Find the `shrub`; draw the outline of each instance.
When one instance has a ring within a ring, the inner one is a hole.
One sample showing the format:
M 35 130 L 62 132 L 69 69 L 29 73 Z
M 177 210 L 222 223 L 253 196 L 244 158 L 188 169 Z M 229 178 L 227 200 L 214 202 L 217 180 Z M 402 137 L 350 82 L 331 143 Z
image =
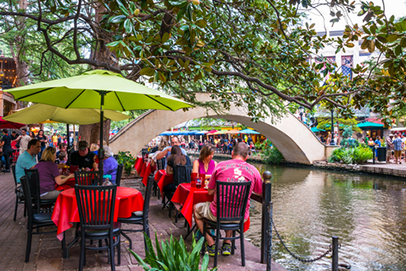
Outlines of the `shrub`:
M 133 157 L 129 151 L 122 152 L 124 151 L 119 151 L 117 160 L 118 164 L 123 164 L 124 166 L 124 172 L 129 175 L 130 174 L 134 166 L 136 159 L 134 156 Z
M 329 162 L 331 163 L 338 162 L 346 164 L 361 164 L 367 162 L 367 160 L 372 159 L 373 155 L 372 150 L 364 144 L 362 144 L 354 148 L 343 148 L 335 149 L 332 154 L 328 161 Z
M 266 163 L 275 164 L 279 164 L 283 162 L 284 160 L 284 158 L 280 151 L 274 146 L 273 146 L 271 141 L 268 139 L 263 143 L 264 145 L 263 152 L 261 153 L 261 157 Z
M 144 261 L 141 257 L 134 252 L 130 250 L 140 265 L 147 271 L 167 270 L 176 271 L 182 271 L 186 270 L 195 271 L 205 271 L 208 269 L 209 259 L 208 253 L 204 255 L 200 269 L 199 270 L 200 258 L 200 252 L 205 238 L 201 238 L 196 244 L 195 238 L 193 236 L 192 251 L 189 253 L 181 235 L 179 241 L 171 235 L 170 240 L 161 241 L 161 245 L 160 245 L 157 237 L 157 233 L 155 233 L 156 245 L 156 254 L 153 247 L 151 239 L 144 233 L 146 240 L 148 250 L 146 250 L 146 257 Z M 212 270 L 217 270 L 217 268 L 213 268 Z

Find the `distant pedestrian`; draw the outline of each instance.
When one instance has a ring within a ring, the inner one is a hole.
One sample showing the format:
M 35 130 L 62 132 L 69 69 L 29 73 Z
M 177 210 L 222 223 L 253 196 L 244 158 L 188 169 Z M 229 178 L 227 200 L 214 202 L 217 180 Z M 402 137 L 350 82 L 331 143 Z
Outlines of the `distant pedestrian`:
M 394 148 L 394 146 L 392 142 L 393 134 L 390 134 L 387 138 L 386 136 L 386 141 L 387 153 L 386 162 L 389 163 L 392 155 L 392 152 Z
M 376 146 L 381 147 L 381 141 L 380 141 L 381 139 L 379 135 L 376 137 L 375 143 L 374 141 L 375 145 Z M 378 150 L 379 149 L 375 148 L 375 158 L 377 161 L 378 154 Z
M 28 144 L 31 139 L 32 138 L 28 135 L 27 134 L 27 129 L 23 128 L 22 130 L 21 128 L 21 135 L 15 139 L 19 144 L 19 153 L 20 155 L 26 151 L 28 146 Z
M 402 147 L 403 142 L 402 141 L 399 137 L 397 133 L 395 134 L 395 138 L 392 143 L 393 143 L 394 147 L 395 161 L 396 165 L 397 163 L 401 164 L 400 158 L 402 149 L 403 145 Z

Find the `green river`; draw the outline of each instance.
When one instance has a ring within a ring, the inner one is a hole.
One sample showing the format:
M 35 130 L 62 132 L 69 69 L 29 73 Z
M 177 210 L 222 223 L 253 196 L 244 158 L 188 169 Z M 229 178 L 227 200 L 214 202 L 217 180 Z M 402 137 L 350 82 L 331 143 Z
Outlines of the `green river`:
M 396 178 L 329 171 L 304 167 L 302 168 L 253 164 L 262 172 L 268 170 L 273 174 L 272 183 L 272 195 L 274 218 L 275 225 L 289 248 L 297 254 L 303 257 L 312 257 L 320 255 L 329 247 L 333 235 L 338 236 L 341 247 L 339 251 L 339 263 L 350 263 L 353 271 L 374 270 L 406 270 L 406 182 Z M 301 263 L 289 255 L 273 232 L 273 259 L 289 270 L 331 270 L 331 258 L 325 258 L 314 263 L 305 264 Z M 261 207 L 259 203 L 253 202 L 250 212 L 251 216 L 251 226 L 245 237 L 259 247 L 261 236 Z

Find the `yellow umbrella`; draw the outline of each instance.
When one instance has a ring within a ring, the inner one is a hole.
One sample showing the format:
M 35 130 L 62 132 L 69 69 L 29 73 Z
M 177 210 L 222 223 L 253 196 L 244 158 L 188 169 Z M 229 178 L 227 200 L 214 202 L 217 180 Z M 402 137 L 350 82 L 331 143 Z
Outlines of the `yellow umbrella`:
M 80 125 L 96 123 L 100 121 L 100 109 L 82 108 L 70 108 L 66 109 L 50 105 L 42 104 L 35 104 L 35 105 L 22 109 L 4 118 L 6 120 L 15 122 L 19 122 L 27 124 L 38 123 L 54 123 L 59 122 L 63 123 Z M 129 116 L 118 112 L 113 110 L 104 110 L 104 119 L 110 119 L 114 121 L 126 120 Z

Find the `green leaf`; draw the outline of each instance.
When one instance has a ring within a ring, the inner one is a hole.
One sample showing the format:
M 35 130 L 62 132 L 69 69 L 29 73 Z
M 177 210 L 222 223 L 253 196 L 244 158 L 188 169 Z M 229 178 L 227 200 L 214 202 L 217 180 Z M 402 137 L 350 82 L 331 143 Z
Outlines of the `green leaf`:
M 378 35 L 377 38 L 380 42 L 385 43 L 387 43 L 387 39 L 383 36 L 382 35 Z
M 167 80 L 165 75 L 161 72 L 160 73 L 159 71 L 158 76 L 160 80 L 161 81 L 165 83 L 166 81 Z
M 209 260 L 209 255 L 207 254 L 206 253 L 203 257 L 201 268 L 202 271 L 205 270 L 209 269 L 208 268 Z
M 195 24 L 200 27 L 203 28 L 207 26 L 207 21 L 203 19 L 196 21 Z
M 120 45 L 120 41 L 115 41 L 108 43 L 107 46 L 110 47 L 116 47 L 119 43 Z
M 162 37 L 162 43 L 164 43 L 169 40 L 169 36 L 168 32 L 165 32 Z
M 192 17 L 193 13 L 191 6 L 191 4 L 188 4 L 186 7 L 186 15 L 189 20 L 192 21 Z
M 141 75 L 152 76 L 154 74 L 154 70 L 153 69 L 149 67 L 144 67 L 146 68 L 141 69 L 140 73 Z
M 124 15 L 116 15 L 118 16 L 114 16 L 109 19 L 108 22 L 113 23 L 121 23 L 128 17 Z
M 133 24 L 131 20 L 130 19 L 126 19 L 124 22 L 124 26 L 125 32 L 129 34 L 130 33 L 132 33 L 133 29 Z
M 178 11 L 177 18 L 178 23 L 183 17 L 186 12 L 186 6 L 182 8 Z
M 388 43 L 389 42 L 393 42 L 397 40 L 399 37 L 400 39 L 400 36 L 395 34 L 391 34 L 393 35 L 389 35 L 387 38 Z
M 400 46 L 396 46 L 394 50 L 395 55 L 398 56 L 402 53 L 402 47 Z
M 405 47 L 406 47 L 406 38 L 402 38 L 400 42 L 400 46 Z
M 120 0 L 116 0 L 116 1 L 118 5 L 120 10 L 127 16 L 131 15 L 130 14 L 126 8 Z

